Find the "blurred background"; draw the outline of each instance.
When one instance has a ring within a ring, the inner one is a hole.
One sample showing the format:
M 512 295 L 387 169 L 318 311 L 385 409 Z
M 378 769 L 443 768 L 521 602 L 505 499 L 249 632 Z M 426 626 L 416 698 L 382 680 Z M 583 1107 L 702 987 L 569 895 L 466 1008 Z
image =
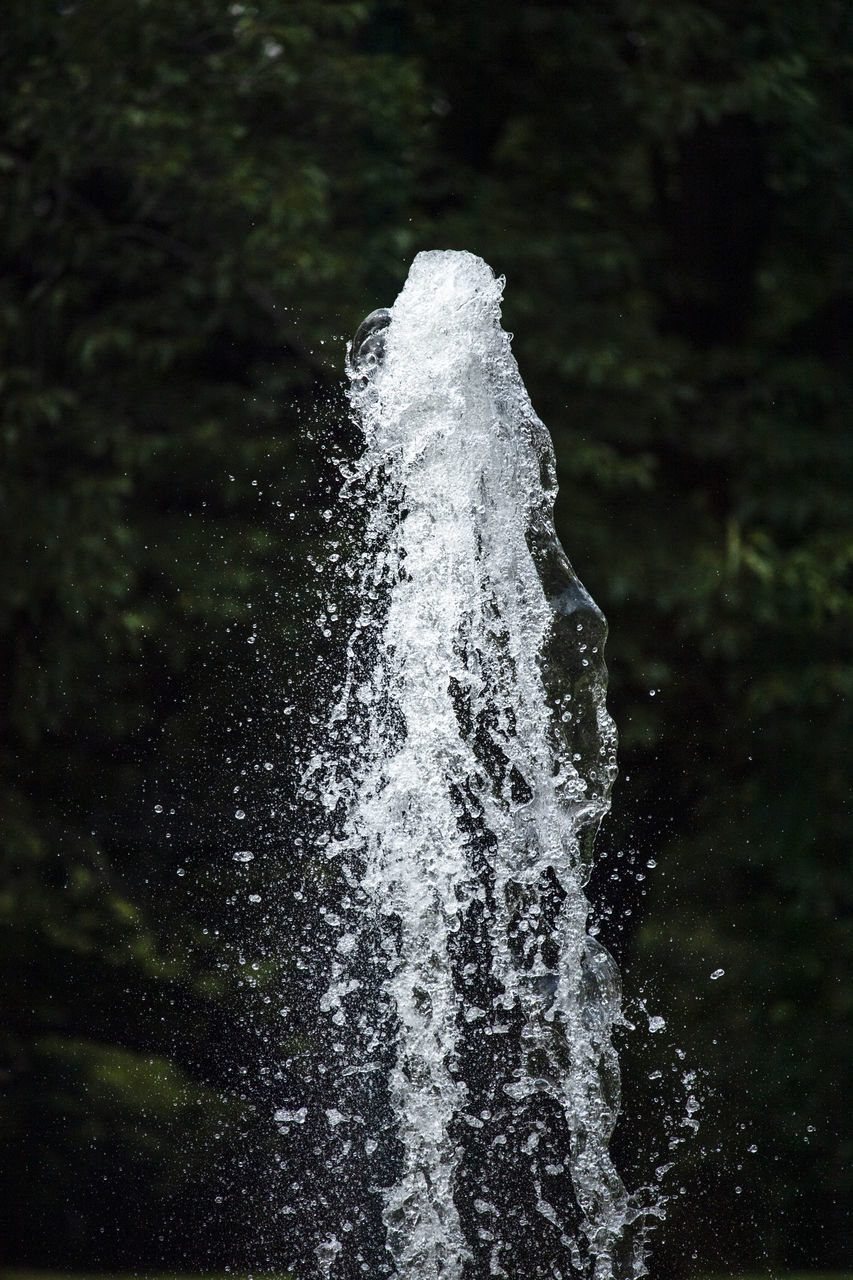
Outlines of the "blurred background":
M 557 528 L 579 575 L 609 618 L 610 707 L 621 732 L 621 774 L 590 890 L 602 935 L 625 971 L 624 1108 L 614 1147 L 630 1186 L 672 1160 L 669 1214 L 650 1261 L 655 1277 L 853 1268 L 851 820 L 845 775 L 850 743 L 851 489 L 853 10 L 839 0 L 542 0 L 386 0 L 5 0 L 0 18 L 0 404 L 2 411 L 0 640 L 3 846 L 2 1237 L 7 1266 L 87 1270 L 275 1268 L 277 1240 L 268 1173 L 279 1157 L 269 1103 L 276 1045 L 311 1036 L 298 1017 L 299 927 L 289 894 L 311 857 L 286 821 L 287 767 L 309 699 L 331 662 L 320 563 L 336 481 L 330 455 L 353 448 L 341 390 L 345 341 L 368 310 L 392 303 L 418 249 L 467 248 L 507 276 L 504 320 L 534 404 L 554 437 L 561 482 Z M 701 1098 L 698 1135 L 682 1122 L 689 1093 Z M 240 841 L 259 852 L 251 868 L 230 860 Z M 664 1016 L 668 1027 L 650 1038 L 647 1016 Z

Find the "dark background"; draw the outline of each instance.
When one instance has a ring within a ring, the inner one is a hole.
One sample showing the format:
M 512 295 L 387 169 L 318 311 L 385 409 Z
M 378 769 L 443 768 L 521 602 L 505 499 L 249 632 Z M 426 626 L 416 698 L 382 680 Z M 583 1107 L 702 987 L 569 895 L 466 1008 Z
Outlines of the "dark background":
M 626 969 L 625 1112 L 614 1146 L 631 1185 L 673 1157 L 670 1210 L 652 1259 L 661 1278 L 720 1268 L 853 1267 L 851 837 L 845 770 L 850 744 L 851 497 L 851 7 L 831 0 L 490 3 L 171 0 L 6 0 L 0 15 L 0 400 L 2 411 L 0 639 L 4 929 L 2 1236 L 8 1263 L 88 1268 L 260 1266 L 276 1256 L 276 1225 L 263 1188 L 275 1151 L 268 1077 L 305 1027 L 278 1014 L 292 997 L 299 923 L 287 903 L 309 856 L 281 819 L 298 720 L 329 661 L 318 625 L 326 579 L 314 573 L 335 483 L 328 450 L 350 447 L 340 389 L 345 339 L 368 310 L 393 301 L 419 248 L 469 248 L 507 276 L 505 321 L 534 404 L 553 434 L 560 468 L 559 531 L 580 576 L 610 618 L 611 708 L 621 732 L 621 772 L 592 890 L 604 937 Z M 682 1134 L 688 1070 L 702 1099 L 698 1137 L 668 1149 Z M 260 852 L 247 870 L 230 860 L 243 844 Z M 669 1025 L 651 1038 L 640 1002 Z

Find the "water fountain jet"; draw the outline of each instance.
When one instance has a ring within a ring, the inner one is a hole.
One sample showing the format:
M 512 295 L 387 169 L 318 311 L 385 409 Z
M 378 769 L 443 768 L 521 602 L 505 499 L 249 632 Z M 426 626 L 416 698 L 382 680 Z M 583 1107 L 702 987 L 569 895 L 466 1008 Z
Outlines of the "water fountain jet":
M 334 886 L 318 927 L 324 969 L 317 1024 L 323 1047 L 323 1094 L 305 1131 L 325 1159 L 303 1196 L 316 1238 L 317 1272 L 330 1280 L 396 1275 L 412 1280 L 539 1279 L 631 1280 L 645 1274 L 642 1241 L 646 1210 L 624 1189 L 607 1149 L 619 1105 L 619 1070 L 610 1032 L 620 1017 L 619 977 L 609 953 L 587 931 L 589 905 L 584 893 L 595 836 L 616 774 L 614 729 L 605 705 L 604 618 L 574 573 L 554 531 L 555 465 L 550 437 L 532 407 L 499 319 L 503 283 L 480 258 L 461 252 L 419 253 L 394 307 L 374 312 L 361 324 L 350 350 L 351 405 L 364 435 L 364 451 L 345 471 L 341 507 L 363 511 L 363 547 L 349 570 L 359 602 L 343 675 L 322 737 L 305 765 L 301 794 L 324 815 L 316 845 L 324 883 Z

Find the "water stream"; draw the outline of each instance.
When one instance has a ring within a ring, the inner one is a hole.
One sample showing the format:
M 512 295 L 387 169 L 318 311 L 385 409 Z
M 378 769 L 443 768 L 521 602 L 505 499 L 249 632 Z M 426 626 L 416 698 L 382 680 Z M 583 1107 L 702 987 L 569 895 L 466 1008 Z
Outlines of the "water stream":
M 554 531 L 555 466 L 551 439 L 532 407 L 499 319 L 503 283 L 480 258 L 464 252 L 419 253 L 394 307 L 367 318 L 350 352 L 351 405 L 364 437 L 363 453 L 346 470 L 340 512 L 359 512 L 363 549 L 345 568 L 359 605 L 335 702 L 305 764 L 301 794 L 325 815 L 317 847 L 318 882 L 325 896 L 316 934 L 323 978 L 318 984 L 316 1038 L 322 1044 L 323 1090 L 302 1108 L 276 1113 L 283 1138 L 306 1143 L 306 1174 L 299 1191 L 316 1274 L 336 1280 L 396 1275 L 408 1280 L 533 1280 L 538 1277 L 622 1280 L 643 1275 L 643 1212 L 615 1171 L 607 1148 L 619 1106 L 619 1070 L 610 1032 L 620 1017 L 620 980 L 611 956 L 587 931 L 589 907 L 584 893 L 595 838 L 616 772 L 614 728 L 605 706 L 605 620 L 570 566 Z

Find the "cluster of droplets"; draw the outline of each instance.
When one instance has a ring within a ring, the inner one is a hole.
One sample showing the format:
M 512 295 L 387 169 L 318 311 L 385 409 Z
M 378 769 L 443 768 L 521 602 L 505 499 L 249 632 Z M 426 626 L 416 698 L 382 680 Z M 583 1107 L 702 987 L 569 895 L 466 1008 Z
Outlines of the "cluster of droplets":
M 282 1134 L 306 1127 L 322 1159 L 310 1208 L 318 1273 L 332 1280 L 396 1274 L 408 1280 L 483 1280 L 487 1277 L 623 1280 L 643 1275 L 643 1225 L 657 1205 L 626 1192 L 607 1149 L 619 1107 L 619 1069 L 610 1034 L 621 1018 L 619 972 L 607 951 L 587 930 L 589 907 L 584 891 L 595 837 L 615 775 L 615 734 L 605 706 L 604 619 L 574 574 L 553 530 L 554 464 L 550 438 L 532 409 L 499 319 L 502 284 L 481 260 L 463 252 L 419 254 L 394 309 L 367 318 L 351 353 L 352 405 L 364 433 L 364 450 L 347 474 L 341 502 L 361 508 L 363 549 L 348 570 L 360 603 L 335 704 L 302 773 L 302 797 L 322 816 L 314 839 L 317 887 L 325 896 L 316 921 L 319 969 L 316 1030 L 325 1076 L 321 1101 L 277 1111 Z

